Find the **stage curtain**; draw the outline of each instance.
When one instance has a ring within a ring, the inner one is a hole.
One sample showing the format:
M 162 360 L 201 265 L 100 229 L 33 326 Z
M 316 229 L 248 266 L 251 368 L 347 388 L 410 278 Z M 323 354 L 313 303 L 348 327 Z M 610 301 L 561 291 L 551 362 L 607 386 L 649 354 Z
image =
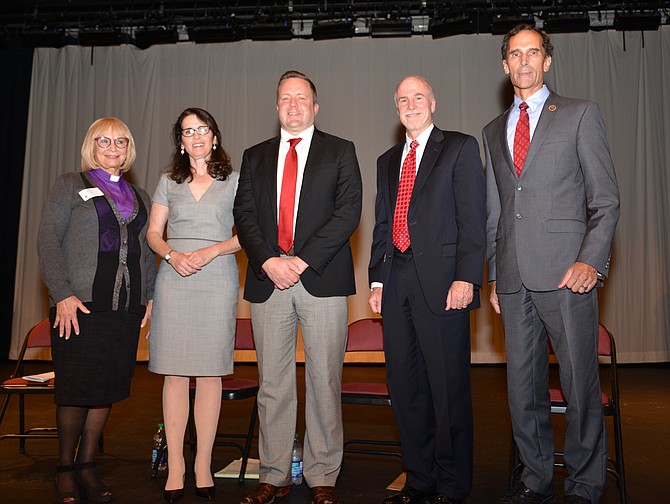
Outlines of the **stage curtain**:
M 358 38 L 329 41 L 302 40 L 198 45 L 188 42 L 140 50 L 131 45 L 103 48 L 68 46 L 61 49 L 37 49 L 34 56 L 18 251 L 11 356 L 16 356 L 20 340 L 30 326 L 47 315 L 48 300 L 39 276 L 35 240 L 42 204 L 52 183 L 60 173 L 79 170 L 79 151 L 87 127 L 99 116 L 117 116 L 129 125 L 137 143 L 138 155 L 129 177 L 151 194 L 171 152 L 169 133 L 171 124 L 184 107 L 199 106 L 213 112 L 223 133 L 223 143 L 238 170 L 243 150 L 278 133 L 275 94 L 278 77 L 288 68 L 306 72 L 317 84 L 320 108 L 316 127 L 355 142 L 364 182 L 363 216 L 353 239 L 358 293 L 350 299 L 350 321 L 369 316 L 367 270 L 374 215 L 376 157 L 403 138 L 393 101 L 394 87 L 403 76 L 417 73 L 430 79 L 437 97 L 436 126 L 467 132 L 481 141 L 481 129 L 511 103 L 511 89 L 502 70 L 500 50 L 501 37 L 484 34 L 435 39 L 425 36 L 397 39 Z M 546 81 L 557 94 L 594 100 L 601 106 L 621 190 L 621 216 L 614 245 L 610 278 L 600 293 L 601 321 L 615 333 L 621 362 L 670 361 L 668 337 L 670 326 L 670 207 L 669 203 L 670 113 L 670 26 L 655 32 L 627 33 L 625 50 L 622 33 L 609 31 L 554 35 L 555 55 Z M 503 362 L 505 357 L 501 323 L 488 304 L 489 287 L 483 287 L 483 307 L 473 314 L 472 362 Z M 242 252 L 238 257 L 242 281 L 246 262 Z M 249 315 L 248 304 L 240 303 L 240 316 Z M 139 356 L 146 359 L 146 346 L 143 342 Z

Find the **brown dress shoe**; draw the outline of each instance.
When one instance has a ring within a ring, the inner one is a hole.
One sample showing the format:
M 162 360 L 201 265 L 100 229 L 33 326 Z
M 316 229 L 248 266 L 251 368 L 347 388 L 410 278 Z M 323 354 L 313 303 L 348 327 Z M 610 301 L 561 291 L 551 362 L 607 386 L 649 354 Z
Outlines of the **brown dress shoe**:
M 288 494 L 291 488 L 290 485 L 279 487 L 265 483 L 259 483 L 257 487 L 247 496 L 242 500 L 240 504 L 270 504 L 274 502 L 276 497 L 282 497 Z
M 312 488 L 313 495 L 312 504 L 340 504 L 334 487 L 330 486 L 316 486 Z

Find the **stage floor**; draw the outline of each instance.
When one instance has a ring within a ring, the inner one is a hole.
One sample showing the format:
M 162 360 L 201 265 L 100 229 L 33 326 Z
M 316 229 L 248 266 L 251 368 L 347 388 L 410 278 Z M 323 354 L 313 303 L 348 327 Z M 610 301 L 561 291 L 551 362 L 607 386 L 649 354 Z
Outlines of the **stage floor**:
M 670 476 L 667 459 L 670 449 L 670 364 L 644 366 L 624 366 L 620 368 L 620 378 L 625 459 L 629 504 L 666 502 L 670 491 Z M 149 372 L 145 363 L 138 365 L 130 398 L 115 405 L 105 432 L 105 453 L 98 458 L 99 474 L 115 492 L 114 503 L 162 503 L 163 475 L 151 480 L 149 466 L 153 436 L 157 423 L 162 421 L 161 404 L 162 378 Z M 507 482 L 510 429 L 506 398 L 505 367 L 479 365 L 472 368 L 475 430 L 475 464 L 473 488 L 468 504 L 494 504 L 505 494 Z M 51 502 L 57 457 L 56 441 L 52 440 L 29 440 L 25 455 L 18 454 L 18 440 L 5 439 L 0 444 L 0 503 L 26 504 Z M 398 457 L 345 454 L 337 489 L 343 504 L 379 503 L 390 493 L 385 489 L 403 470 Z M 397 439 L 392 413 L 388 407 L 344 405 L 345 438 L 374 438 Z M 248 400 L 240 402 L 223 402 L 220 430 L 244 432 L 252 402 Z M 235 480 L 216 479 L 217 502 L 236 504 L 255 486 L 257 480 L 248 480 L 240 487 Z M 53 396 L 30 396 L 27 400 L 32 425 L 54 422 Z M 384 368 L 379 365 L 356 365 L 345 368 L 345 379 L 371 381 L 383 380 Z M 238 450 L 218 446 L 214 451 L 212 470 L 217 471 L 240 456 Z M 302 484 L 276 504 L 310 504 L 311 491 Z M 13 397 L 0 433 L 16 432 L 18 422 L 18 399 Z M 602 504 L 619 503 L 619 494 L 614 480 L 610 475 Z M 189 472 L 183 504 L 202 502 L 195 497 L 193 476 Z M 304 433 L 304 387 L 300 386 L 298 433 Z M 561 502 L 564 471 L 557 469 L 555 481 L 555 491 Z M 255 364 L 237 365 L 237 372 L 245 377 L 255 375 Z M 0 375 L 3 379 L 11 373 L 12 364 L 0 364 Z M 562 418 L 556 421 L 557 441 L 561 444 Z M 298 383 L 302 384 L 305 368 L 298 366 Z M 257 457 L 255 443 L 251 457 Z M 612 432 L 608 418 L 608 434 Z

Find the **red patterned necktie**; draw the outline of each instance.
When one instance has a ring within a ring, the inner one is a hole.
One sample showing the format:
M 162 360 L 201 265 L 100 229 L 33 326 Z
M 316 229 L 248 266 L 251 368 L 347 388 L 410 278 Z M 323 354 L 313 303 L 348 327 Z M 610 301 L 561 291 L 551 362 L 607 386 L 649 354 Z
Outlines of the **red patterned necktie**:
M 520 111 L 519 119 L 516 126 L 513 150 L 514 148 L 514 164 L 516 169 L 517 177 L 521 174 L 523 167 L 530 143 L 530 133 L 529 116 L 527 110 L 529 105 L 525 102 L 523 102 L 519 105 Z
M 405 252 L 411 244 L 407 224 L 407 215 L 413 188 L 416 176 L 416 149 L 419 144 L 415 139 L 410 145 L 410 149 L 403 163 L 401 176 L 400 178 L 393 222 L 392 237 L 393 243 L 401 252 Z
M 295 147 L 302 139 L 300 138 L 289 139 L 290 147 L 285 159 L 280 198 L 278 224 L 278 244 L 281 250 L 288 253 L 293 245 L 293 224 L 298 164 L 297 153 Z

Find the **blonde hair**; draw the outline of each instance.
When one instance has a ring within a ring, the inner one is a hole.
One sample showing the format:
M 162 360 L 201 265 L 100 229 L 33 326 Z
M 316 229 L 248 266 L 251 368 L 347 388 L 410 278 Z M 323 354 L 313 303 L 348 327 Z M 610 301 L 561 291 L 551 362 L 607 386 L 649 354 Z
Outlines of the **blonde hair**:
M 84 172 L 99 167 L 95 157 L 95 139 L 103 134 L 110 128 L 117 134 L 127 137 L 129 141 L 126 151 L 126 159 L 121 167 L 121 171 L 125 172 L 129 170 L 136 158 L 136 151 L 134 139 L 127 125 L 119 119 L 112 117 L 104 117 L 96 120 L 89 128 L 84 139 L 81 149 L 81 167 Z

